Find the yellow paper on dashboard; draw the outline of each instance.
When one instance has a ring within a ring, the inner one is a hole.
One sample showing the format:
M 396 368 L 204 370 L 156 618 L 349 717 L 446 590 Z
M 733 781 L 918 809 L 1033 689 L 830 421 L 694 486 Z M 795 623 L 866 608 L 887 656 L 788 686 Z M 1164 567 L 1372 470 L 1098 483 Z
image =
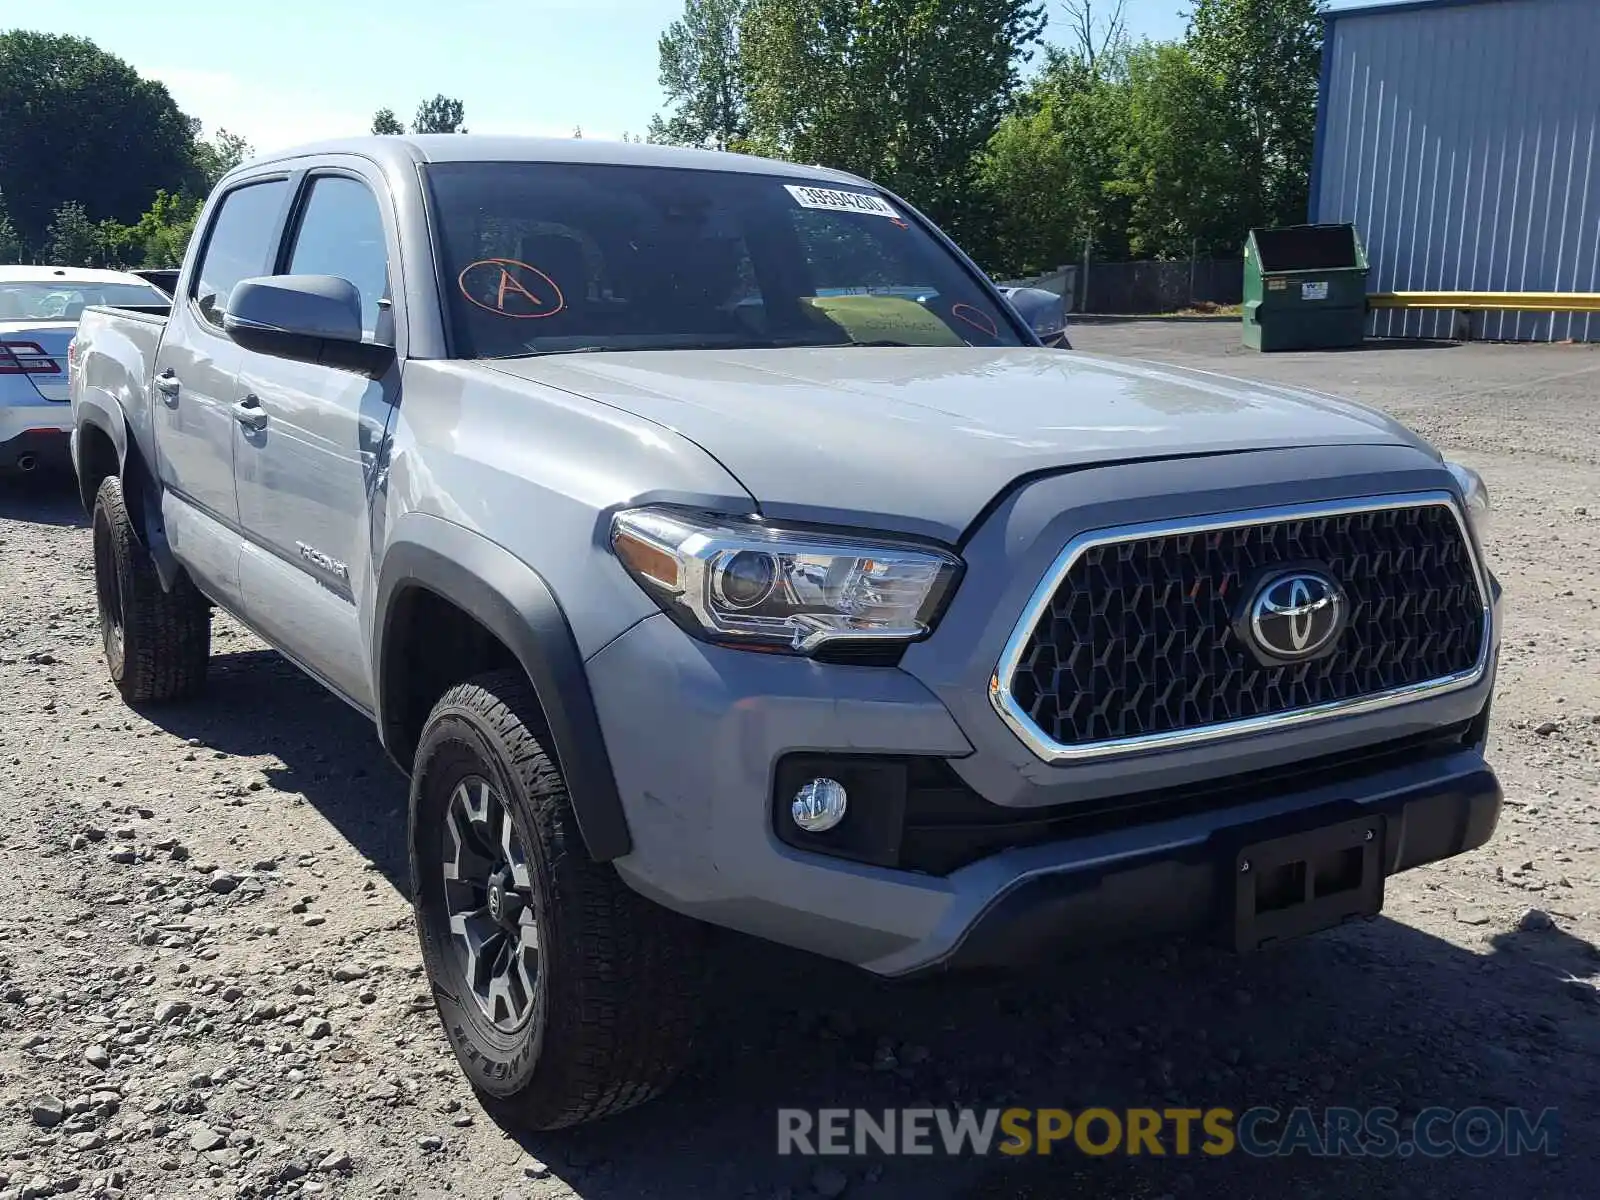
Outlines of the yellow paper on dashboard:
M 890 295 L 850 295 L 806 297 L 801 301 L 821 316 L 841 329 L 853 341 L 897 341 L 919 346 L 960 346 L 968 344 L 934 314 L 913 299 Z

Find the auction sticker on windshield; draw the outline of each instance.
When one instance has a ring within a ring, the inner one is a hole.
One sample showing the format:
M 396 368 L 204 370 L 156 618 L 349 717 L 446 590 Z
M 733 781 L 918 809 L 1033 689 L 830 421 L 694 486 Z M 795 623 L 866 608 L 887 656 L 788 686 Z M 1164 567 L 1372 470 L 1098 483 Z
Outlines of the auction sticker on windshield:
M 797 185 L 783 185 L 800 206 L 811 209 L 858 213 L 880 216 L 897 222 L 901 219 L 897 211 L 885 201 L 874 195 L 844 190 Z

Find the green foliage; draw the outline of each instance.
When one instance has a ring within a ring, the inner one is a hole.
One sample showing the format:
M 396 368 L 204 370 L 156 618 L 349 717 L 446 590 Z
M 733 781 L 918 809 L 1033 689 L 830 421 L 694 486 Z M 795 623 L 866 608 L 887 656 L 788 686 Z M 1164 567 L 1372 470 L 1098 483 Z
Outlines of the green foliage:
M 650 142 L 728 149 L 741 144 L 750 132 L 749 108 L 740 56 L 740 24 L 751 0 L 685 0 L 683 16 L 669 26 L 659 39 L 659 83 L 675 110 L 667 120 L 653 117 L 649 130 Z
M 1239 248 L 1249 227 L 1282 221 L 1288 213 L 1299 219 L 1306 209 L 1322 39 L 1321 0 L 1196 0 L 1187 42 L 1198 70 L 1212 81 L 1218 100 L 1217 148 L 1232 168 L 1229 202 L 1234 209 Z
M 96 265 L 99 260 L 100 236 L 96 225 L 89 219 L 82 204 L 76 201 L 69 201 L 59 207 L 47 228 L 44 246 L 44 259 L 50 265 L 74 267 L 87 267 Z
M 459 100 L 439 94 L 420 104 L 412 125 L 412 133 L 417 134 L 448 133 L 463 133 L 467 131 L 461 127 L 464 119 L 464 104 Z
M 73 201 L 84 207 L 86 219 L 136 220 L 160 187 L 197 189 L 204 185 L 195 161 L 194 129 L 162 84 L 141 78 L 126 62 L 97 48 L 84 38 L 19 31 L 0 33 L 0 189 L 7 197 L 10 217 L 23 241 L 39 246 L 61 205 Z
M 1114 188 L 1132 202 L 1127 227 L 1130 253 L 1136 257 L 1187 257 L 1197 247 L 1216 253 L 1238 253 L 1243 241 L 1233 196 L 1235 165 L 1224 158 L 1217 140 L 1223 115 L 1223 103 L 1216 79 L 1199 68 L 1189 47 L 1181 44 L 1145 45 L 1128 56 L 1128 131 Z
M 209 141 L 197 141 L 195 149 L 195 160 L 203 178 L 205 188 L 208 192 L 223 176 L 249 158 L 254 152 L 252 145 L 244 138 L 219 129 L 216 135 Z
M 1126 85 L 1127 53 L 1097 50 L 1097 63 L 1091 67 L 1086 56 L 1053 51 L 1040 78 L 1016 110 L 1002 121 L 979 160 L 978 181 L 989 197 L 995 216 L 986 256 L 1008 274 L 1033 274 L 1080 259 L 1087 238 L 1100 258 L 1126 255 L 1132 198 L 1118 183 L 1118 174 L 1129 133 L 1129 93 Z
M 94 245 L 91 265 L 125 269 L 142 267 L 155 268 L 180 267 L 204 201 L 187 196 L 159 191 L 151 206 L 134 225 L 124 225 L 111 220 L 102 220 L 94 230 Z
M 749 96 L 752 147 L 804 162 L 824 164 L 866 175 L 900 193 L 961 237 L 985 225 L 986 209 L 976 183 L 977 158 L 1009 108 L 1024 64 L 1043 27 L 1043 5 L 1032 0 L 752 0 L 741 26 L 741 56 Z
M 120 269 L 137 264 L 141 258 L 140 247 L 133 241 L 133 228 L 108 218 L 99 222 L 94 228 L 94 248 L 92 265 L 109 268 Z
M 1096 259 L 1238 254 L 1250 227 L 1303 220 L 1314 131 L 1321 30 L 1318 0 L 1196 0 L 1188 36 L 1183 42 L 1095 47 L 1080 27 L 1075 50 L 1051 52 L 1044 70 L 997 129 L 980 159 L 979 179 L 995 214 L 985 261 L 1002 274 L 1032 274 L 1081 259 L 1087 238 Z
M 201 200 L 160 191 L 151 207 L 131 230 L 127 242 L 132 252 L 125 261 L 127 265 L 154 268 L 171 268 L 181 266 L 203 204 Z
M 10 218 L 6 208 L 4 195 L 0 192 L 0 264 L 18 263 L 27 255 L 26 247 Z
M 391 108 L 385 107 L 378 110 L 374 115 L 371 128 L 371 132 L 375 135 L 401 135 L 405 133 L 405 127 Z

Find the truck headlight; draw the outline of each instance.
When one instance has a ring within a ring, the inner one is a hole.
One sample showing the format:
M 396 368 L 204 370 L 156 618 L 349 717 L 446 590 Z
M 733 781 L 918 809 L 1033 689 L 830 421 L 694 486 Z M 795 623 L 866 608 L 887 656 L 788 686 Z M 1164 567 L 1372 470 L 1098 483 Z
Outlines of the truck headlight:
M 1475 470 L 1458 463 L 1446 461 L 1445 465 L 1461 490 L 1468 522 L 1481 546 L 1488 525 L 1491 506 L 1489 493 L 1481 476 Z
M 911 641 L 926 634 L 959 574 L 961 561 L 947 552 L 914 544 L 772 526 L 761 520 L 690 512 L 660 506 L 623 511 L 614 518 L 611 537 L 614 553 L 641 586 L 693 634 L 721 643 L 808 655 L 831 641 Z

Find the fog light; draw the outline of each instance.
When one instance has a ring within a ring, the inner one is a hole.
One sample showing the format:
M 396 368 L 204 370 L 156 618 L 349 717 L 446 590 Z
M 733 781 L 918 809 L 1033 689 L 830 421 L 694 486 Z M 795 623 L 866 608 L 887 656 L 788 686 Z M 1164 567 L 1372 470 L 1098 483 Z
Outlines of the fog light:
M 835 780 L 827 778 L 815 778 L 802 786 L 796 794 L 791 807 L 792 818 L 798 827 L 810 833 L 821 833 L 833 829 L 845 816 L 847 805 L 847 794 L 845 788 Z

